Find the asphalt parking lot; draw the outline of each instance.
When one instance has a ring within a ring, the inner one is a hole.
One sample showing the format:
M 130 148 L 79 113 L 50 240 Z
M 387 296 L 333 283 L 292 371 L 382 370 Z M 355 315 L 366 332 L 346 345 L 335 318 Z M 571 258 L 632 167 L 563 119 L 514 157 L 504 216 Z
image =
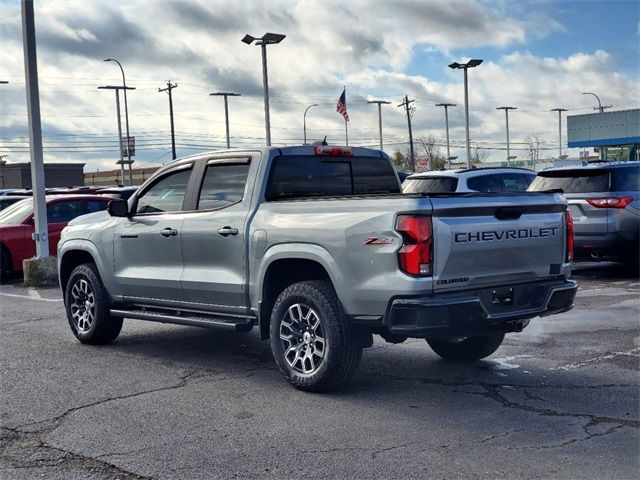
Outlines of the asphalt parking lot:
M 321 395 L 298 392 L 283 381 L 272 360 L 269 345 L 258 340 L 256 333 L 236 334 L 185 327 L 127 321 L 117 343 L 102 347 L 81 346 L 68 330 L 58 289 L 31 290 L 15 285 L 0 285 L 0 478 L 118 479 L 141 478 L 397 478 L 620 479 L 635 478 L 640 468 L 640 282 L 637 275 L 610 264 L 579 265 L 574 275 L 581 287 L 573 312 L 536 320 L 521 334 L 511 334 L 497 353 L 485 361 L 465 365 L 444 363 L 419 339 L 392 346 L 379 339 L 364 353 L 361 367 L 348 391 Z

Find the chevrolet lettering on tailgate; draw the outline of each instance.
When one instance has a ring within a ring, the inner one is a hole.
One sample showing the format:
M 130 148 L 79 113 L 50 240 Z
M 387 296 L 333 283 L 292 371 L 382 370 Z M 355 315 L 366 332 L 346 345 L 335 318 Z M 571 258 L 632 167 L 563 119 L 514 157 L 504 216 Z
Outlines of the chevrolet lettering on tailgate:
M 526 229 L 516 229 L 497 231 L 473 232 L 462 232 L 456 233 L 454 238 L 456 243 L 485 242 L 513 239 L 522 239 L 537 238 L 554 237 L 559 227 L 545 227 L 534 229 L 530 228 Z

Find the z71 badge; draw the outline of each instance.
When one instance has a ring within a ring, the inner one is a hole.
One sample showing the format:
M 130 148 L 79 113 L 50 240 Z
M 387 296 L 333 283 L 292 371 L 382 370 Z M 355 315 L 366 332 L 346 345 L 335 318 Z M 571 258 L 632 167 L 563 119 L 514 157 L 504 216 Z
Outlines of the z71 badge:
M 367 237 L 364 242 L 364 245 L 383 245 L 392 244 L 394 240 L 392 237 Z

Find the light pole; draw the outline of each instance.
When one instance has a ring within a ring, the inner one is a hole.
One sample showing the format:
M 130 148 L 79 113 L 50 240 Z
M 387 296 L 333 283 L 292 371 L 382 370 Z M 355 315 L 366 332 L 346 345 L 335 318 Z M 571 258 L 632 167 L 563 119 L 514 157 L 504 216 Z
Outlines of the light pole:
M 304 138 L 303 145 L 307 145 L 306 125 L 306 116 L 309 109 L 316 106 L 320 106 L 317 104 L 312 104 L 308 106 L 307 106 L 304 112 L 303 117 L 303 134 Z
M 129 184 L 133 186 L 132 175 L 132 162 L 131 158 L 130 137 L 129 128 L 128 113 L 127 90 L 125 74 L 123 68 L 121 64 L 118 60 L 112 58 L 108 58 L 103 60 L 106 62 L 115 62 L 119 67 L 121 71 L 123 81 L 125 116 L 125 124 L 127 143 L 127 157 L 129 173 Z M 124 175 L 123 177 L 123 186 L 124 184 Z
M 119 151 L 120 159 L 117 163 L 120 165 L 121 173 L 122 185 L 125 186 L 125 169 L 124 164 L 126 163 L 123 158 L 123 141 L 122 136 L 121 117 L 120 108 L 119 91 L 122 90 L 134 90 L 136 87 L 112 86 L 102 86 L 97 89 L 115 90 L 116 96 L 116 108 L 118 129 L 119 147 Z M 130 184 L 132 184 L 131 171 L 131 165 L 129 162 Z M 127 150 L 129 147 L 127 144 Z
M 267 60 L 266 46 L 270 44 L 279 44 L 287 35 L 272 33 L 265 33 L 260 39 L 247 34 L 242 38 L 242 42 L 250 45 L 255 42 L 255 44 L 261 46 L 262 57 L 263 75 L 264 100 L 265 118 L 266 140 L 267 146 L 271 146 L 270 120 L 269 103 L 268 83 Z
M 230 140 L 229 125 L 228 104 L 227 97 L 232 96 L 242 96 L 238 93 L 224 92 L 217 92 L 215 93 L 210 93 L 210 96 L 223 96 L 224 98 L 225 121 L 226 129 L 226 141 L 227 149 L 230 149 Z
M 514 110 L 518 108 L 516 107 L 501 106 L 503 107 L 497 107 L 496 110 L 505 110 L 506 130 L 507 155 L 507 166 L 511 167 L 510 166 L 511 160 L 516 158 L 516 156 L 511 156 L 510 151 L 509 125 L 509 119 L 508 114 L 509 110 Z
M 481 59 L 472 59 L 465 63 L 452 62 L 449 66 L 451 69 L 464 69 L 464 82 L 465 104 L 465 118 L 466 140 L 467 167 L 471 169 L 471 153 L 469 133 L 469 113 L 468 90 L 468 85 L 467 70 L 479 65 L 484 61 Z
M 456 156 L 452 157 L 450 154 L 450 139 L 449 132 L 448 111 L 448 107 L 453 107 L 457 106 L 456 104 L 446 103 L 439 103 L 434 106 L 440 106 L 444 107 L 445 117 L 446 136 L 447 152 L 447 166 L 450 170 L 451 166 L 451 160 L 456 159 Z
M 389 104 L 392 102 L 388 101 L 376 100 L 374 101 L 368 101 L 367 103 L 372 104 L 376 104 L 378 105 L 378 109 L 379 131 L 379 135 L 380 149 L 382 152 L 383 148 L 383 143 L 382 122 L 381 105 L 384 104 Z
M 555 108 L 550 111 L 557 111 L 558 113 L 558 123 L 559 145 L 559 159 L 562 159 L 562 112 L 568 111 L 566 110 L 568 109 L 560 108 Z
M 599 96 L 592 92 L 582 92 L 583 95 L 590 95 L 594 96 L 597 100 L 598 104 L 598 108 L 594 107 L 594 110 L 598 110 L 600 114 L 605 112 L 603 111 L 608 108 L 612 108 L 612 105 L 605 105 L 603 106 L 600 100 Z M 601 160 L 604 160 L 604 147 L 600 147 L 599 150 L 599 156 Z

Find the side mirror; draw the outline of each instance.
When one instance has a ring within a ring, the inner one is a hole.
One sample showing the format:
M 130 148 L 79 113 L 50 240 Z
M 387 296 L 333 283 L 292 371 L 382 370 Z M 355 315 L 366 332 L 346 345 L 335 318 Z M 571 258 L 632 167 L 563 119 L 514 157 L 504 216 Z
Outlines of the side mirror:
M 115 217 L 128 217 L 129 212 L 128 205 L 127 201 L 120 199 L 114 199 L 109 202 L 107 206 L 107 210 L 110 216 Z

